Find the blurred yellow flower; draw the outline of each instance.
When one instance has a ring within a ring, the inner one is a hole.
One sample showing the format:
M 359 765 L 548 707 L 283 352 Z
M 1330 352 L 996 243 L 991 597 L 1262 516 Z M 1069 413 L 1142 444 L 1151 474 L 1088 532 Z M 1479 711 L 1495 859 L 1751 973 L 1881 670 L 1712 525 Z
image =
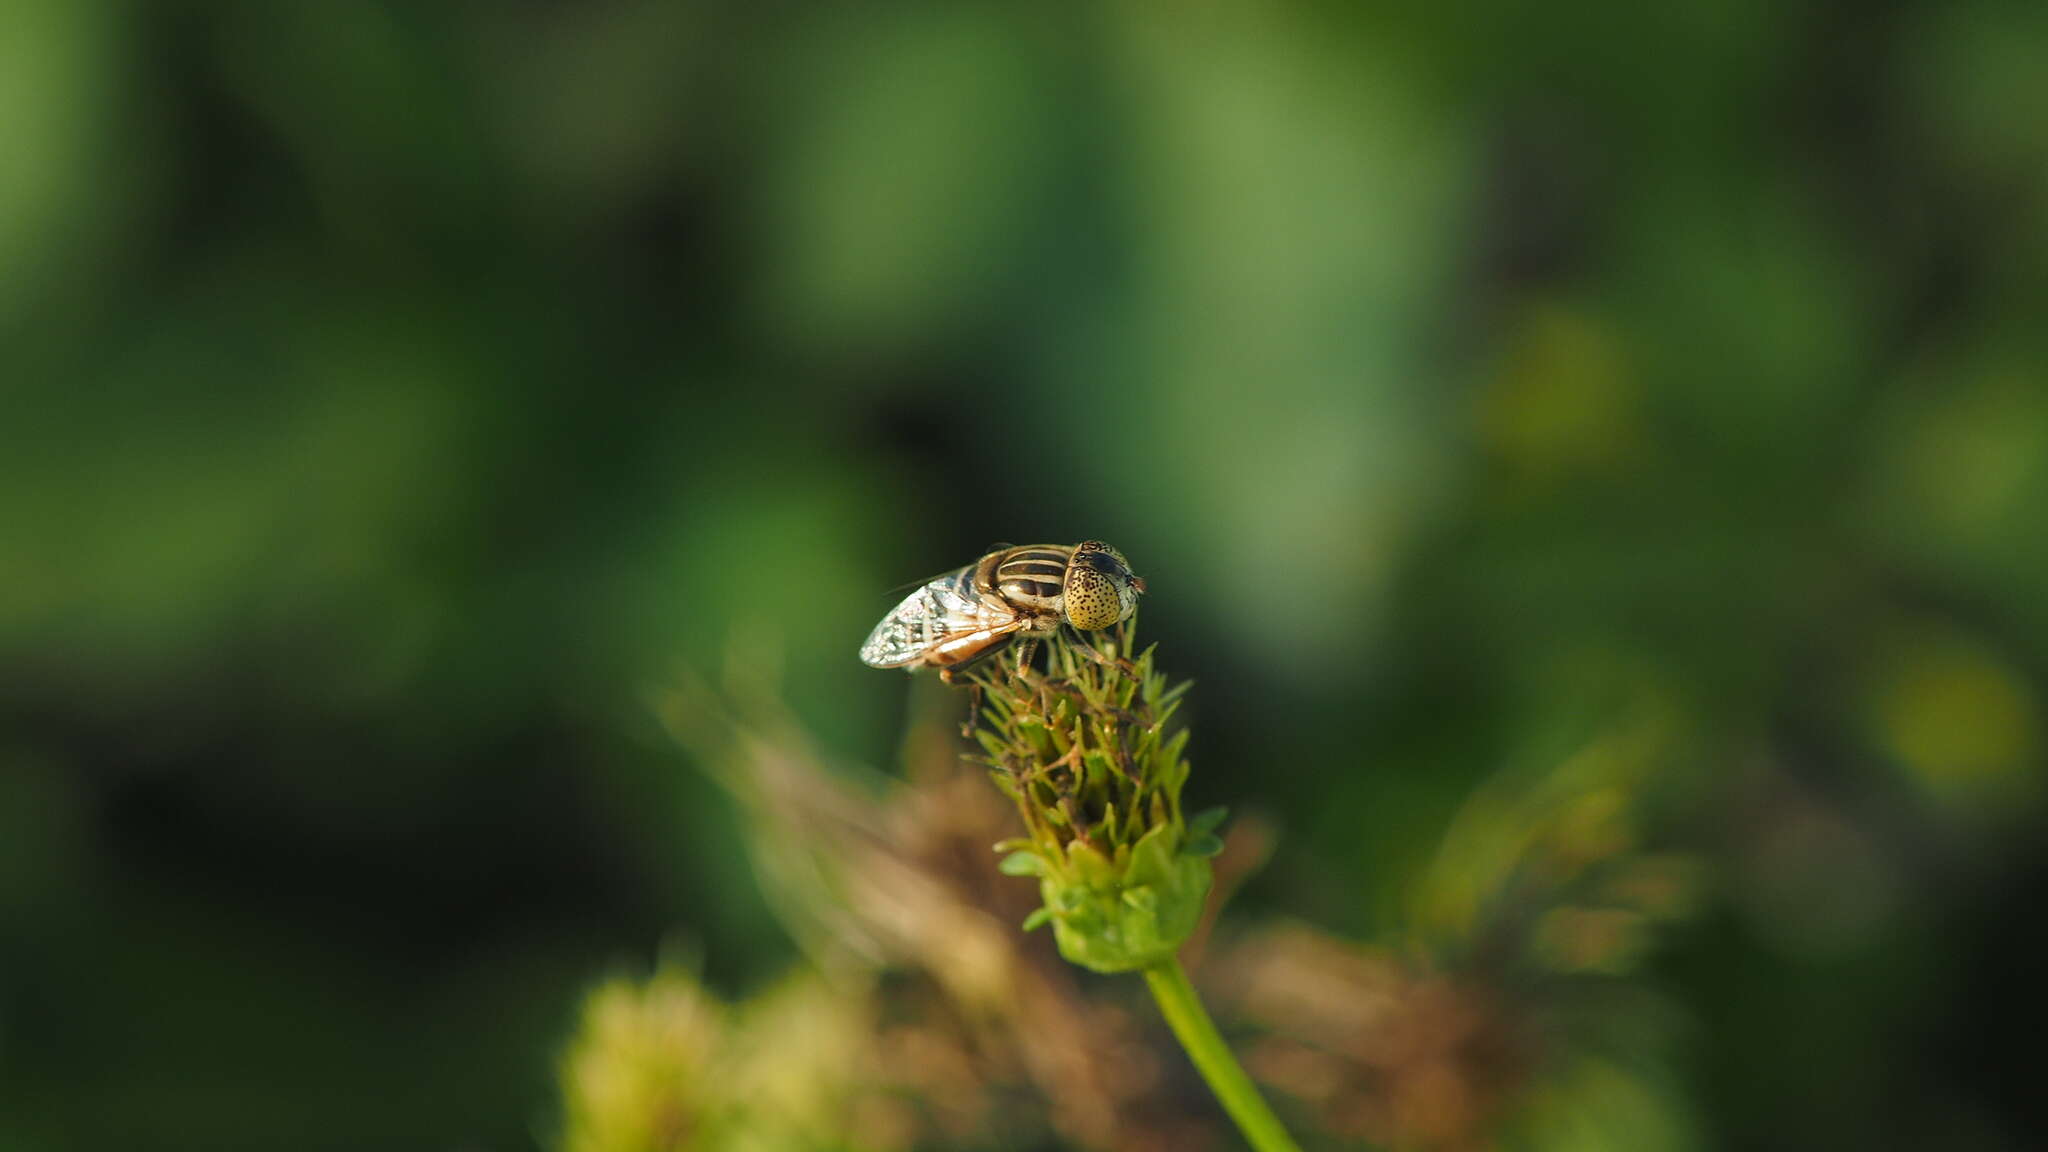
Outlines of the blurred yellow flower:
M 563 1152 L 662 1152 L 699 1147 L 708 1105 L 717 1098 L 716 1063 L 728 1027 L 723 1008 L 681 969 L 665 966 L 644 983 L 618 978 L 600 985 L 586 997 L 579 1030 L 562 1061 L 561 1075 L 564 1103 Z
M 2025 677 L 1992 649 L 1953 629 L 1919 629 L 1894 640 L 1877 664 L 1867 703 L 1873 740 L 1939 799 L 1990 812 L 2010 805 L 2026 809 L 2038 798 L 2040 737 L 2035 696 Z

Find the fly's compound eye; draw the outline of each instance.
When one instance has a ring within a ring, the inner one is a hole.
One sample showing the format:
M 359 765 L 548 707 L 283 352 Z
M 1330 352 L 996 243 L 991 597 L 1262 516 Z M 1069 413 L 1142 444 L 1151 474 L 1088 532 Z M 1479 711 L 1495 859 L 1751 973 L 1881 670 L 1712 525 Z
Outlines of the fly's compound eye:
M 1089 541 L 1076 547 L 1064 579 L 1064 612 L 1068 623 L 1081 630 L 1096 630 L 1112 626 L 1129 617 L 1135 609 L 1139 582 L 1120 553 L 1101 542 Z

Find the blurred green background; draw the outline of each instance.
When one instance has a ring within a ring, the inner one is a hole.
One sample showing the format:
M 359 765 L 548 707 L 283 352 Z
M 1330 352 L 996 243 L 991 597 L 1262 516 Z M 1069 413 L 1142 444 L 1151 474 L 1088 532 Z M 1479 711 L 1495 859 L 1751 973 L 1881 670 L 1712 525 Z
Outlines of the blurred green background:
M 1301 918 L 1358 940 L 1385 937 L 1467 796 L 1502 766 L 1560 760 L 1634 694 L 1653 693 L 1681 736 L 1654 767 L 1657 843 L 1703 861 L 1707 900 L 1644 973 L 1683 1017 L 1675 1069 L 1702 1147 L 2022 1148 L 2045 1119 L 2035 1063 L 2009 1057 L 2048 1026 L 2040 980 L 2048 557 L 2048 6 L 2022 0 L 1876 4 L 1105 4 L 319 3 L 5 0 L 0 29 L 0 1148 L 527 1148 L 550 1139 L 557 1058 L 591 982 L 680 946 L 724 995 L 747 995 L 795 955 L 755 882 L 732 804 L 646 714 L 647 688 L 740 651 L 780 662 L 789 705 L 831 757 L 891 769 L 913 693 L 852 656 L 898 584 L 970 561 L 990 541 L 1112 540 L 1149 582 L 1144 629 L 1194 690 L 1191 800 L 1263 812 L 1279 838 L 1228 916 Z

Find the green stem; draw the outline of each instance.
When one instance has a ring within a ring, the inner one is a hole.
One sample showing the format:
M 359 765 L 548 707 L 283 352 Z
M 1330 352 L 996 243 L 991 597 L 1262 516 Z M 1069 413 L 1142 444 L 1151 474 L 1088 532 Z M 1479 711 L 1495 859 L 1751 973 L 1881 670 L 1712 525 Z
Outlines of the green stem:
M 1144 975 L 1167 1022 L 1221 1104 L 1257 1152 L 1299 1152 L 1298 1147 L 1253 1084 L 1217 1030 L 1177 958 L 1172 958 L 1144 970 Z

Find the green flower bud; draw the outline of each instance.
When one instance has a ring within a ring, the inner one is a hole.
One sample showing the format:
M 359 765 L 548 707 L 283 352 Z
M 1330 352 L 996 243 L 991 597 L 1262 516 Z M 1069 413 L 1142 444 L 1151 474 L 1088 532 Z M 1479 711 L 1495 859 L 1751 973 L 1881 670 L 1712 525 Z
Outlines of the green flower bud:
M 1167 960 L 1193 934 L 1211 883 L 1210 857 L 1222 846 L 1213 833 L 1223 814 L 1220 809 L 1184 820 L 1180 796 L 1190 768 L 1182 755 L 1188 734 L 1164 732 L 1188 684 L 1170 686 L 1154 666 L 1151 648 L 1133 660 L 1129 625 L 1120 630 L 1114 658 L 1096 658 L 1056 643 L 1047 673 L 986 668 L 974 678 L 984 694 L 979 735 L 996 783 L 1016 804 L 1029 836 L 997 845 L 1004 873 L 1038 877 L 1044 905 L 1025 922 L 1028 929 L 1051 923 L 1061 954 L 1073 963 L 1104 973 L 1139 970 Z

